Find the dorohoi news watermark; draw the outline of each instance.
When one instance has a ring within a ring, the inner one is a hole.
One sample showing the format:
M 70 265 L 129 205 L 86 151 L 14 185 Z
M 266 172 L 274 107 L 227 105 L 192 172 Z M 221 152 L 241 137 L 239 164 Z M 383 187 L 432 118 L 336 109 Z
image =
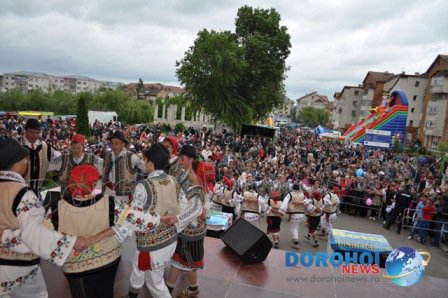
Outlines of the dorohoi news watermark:
M 306 283 L 346 283 L 369 282 L 380 282 L 381 280 L 380 275 L 372 276 L 337 276 L 329 275 L 331 276 L 319 275 L 313 275 L 311 276 L 286 276 L 285 278 L 287 282 Z

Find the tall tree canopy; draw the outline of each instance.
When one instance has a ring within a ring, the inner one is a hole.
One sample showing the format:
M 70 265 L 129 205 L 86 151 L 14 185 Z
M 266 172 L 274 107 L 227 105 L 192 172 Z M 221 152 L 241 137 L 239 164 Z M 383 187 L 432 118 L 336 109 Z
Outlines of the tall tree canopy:
M 186 52 L 184 58 L 176 63 L 177 68 L 176 73 L 181 83 L 191 94 L 193 102 L 216 118 L 233 127 L 237 127 L 242 123 L 265 118 L 272 110 L 283 103 L 284 86 L 283 82 L 287 68 L 285 62 L 290 52 L 290 37 L 285 26 L 280 26 L 280 15 L 273 9 L 255 9 L 245 5 L 238 10 L 235 33 L 227 31 L 222 32 L 210 31 L 206 29 L 200 31 L 193 45 Z
M 90 136 L 90 132 L 88 114 L 88 110 L 87 101 L 92 99 L 91 98 L 91 94 L 87 93 L 81 93 L 78 100 L 77 111 L 76 132 L 85 136 L 88 137 Z
M 315 127 L 319 125 L 326 126 L 329 120 L 329 114 L 325 110 L 319 109 L 309 106 L 310 107 L 305 107 L 301 110 L 299 111 L 298 118 L 297 120 L 303 124 L 303 125 L 314 128 Z

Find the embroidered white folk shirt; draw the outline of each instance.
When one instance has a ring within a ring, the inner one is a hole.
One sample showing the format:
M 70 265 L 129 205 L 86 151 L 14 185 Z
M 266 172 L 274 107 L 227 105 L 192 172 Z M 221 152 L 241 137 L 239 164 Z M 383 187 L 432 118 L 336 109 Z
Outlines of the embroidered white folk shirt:
M 6 230 L 2 234 L 0 246 L 10 248 L 16 251 L 24 253 L 32 252 L 44 259 L 58 266 L 62 266 L 72 249 L 76 241 L 77 237 L 63 234 L 49 229 L 43 224 L 45 210 L 42 206 L 40 201 L 33 191 L 27 191 L 23 197 L 16 209 L 17 219 L 20 228 L 14 231 Z M 3 287 L 9 286 L 12 281 L 13 283 L 12 287 L 21 286 L 17 279 L 22 280 L 38 267 L 38 265 L 25 267 L 15 266 L 0 266 L 0 293 L 2 293 Z M 0 179 L 25 183 L 25 181 L 18 173 L 7 171 L 0 171 Z

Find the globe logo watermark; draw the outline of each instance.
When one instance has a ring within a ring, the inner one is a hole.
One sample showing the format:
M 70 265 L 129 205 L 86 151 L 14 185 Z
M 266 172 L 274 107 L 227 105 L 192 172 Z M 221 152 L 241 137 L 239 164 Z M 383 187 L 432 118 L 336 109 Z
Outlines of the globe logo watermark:
M 386 260 L 383 277 L 389 280 L 394 284 L 400 286 L 410 286 L 419 282 L 423 279 L 425 268 L 429 263 L 431 258 L 429 252 L 423 251 L 419 251 L 409 247 L 399 247 L 390 253 Z M 427 256 L 425 261 L 422 256 Z
M 354 251 L 348 252 L 343 253 L 339 252 L 328 253 L 324 252 L 304 252 L 300 254 L 293 252 L 285 252 L 285 267 L 302 267 L 306 268 L 315 267 L 328 267 L 339 268 L 342 276 L 329 276 L 313 280 L 313 278 L 297 278 L 297 280 L 302 281 L 312 282 L 321 280 L 338 281 L 345 282 L 347 277 L 362 276 L 371 276 L 370 281 L 380 282 L 381 270 L 380 265 L 380 253 L 367 251 L 359 252 Z M 393 250 L 388 254 L 384 264 L 383 278 L 390 281 L 394 284 L 400 286 L 411 286 L 419 282 L 423 279 L 425 271 L 425 267 L 429 264 L 431 257 L 429 252 L 418 250 L 408 247 L 400 247 Z M 346 280 L 360 281 L 368 281 L 368 278 L 358 280 L 349 278 Z M 296 280 L 295 278 L 289 278 L 288 280 Z

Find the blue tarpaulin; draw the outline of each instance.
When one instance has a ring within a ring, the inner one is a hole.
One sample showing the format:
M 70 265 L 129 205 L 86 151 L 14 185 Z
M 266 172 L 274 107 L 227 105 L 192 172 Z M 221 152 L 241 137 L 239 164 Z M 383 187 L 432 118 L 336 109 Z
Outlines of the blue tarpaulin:
M 318 135 L 325 133 L 333 133 L 333 131 L 324 127 L 323 127 L 319 125 L 320 126 L 317 126 L 314 130 L 314 132 Z

